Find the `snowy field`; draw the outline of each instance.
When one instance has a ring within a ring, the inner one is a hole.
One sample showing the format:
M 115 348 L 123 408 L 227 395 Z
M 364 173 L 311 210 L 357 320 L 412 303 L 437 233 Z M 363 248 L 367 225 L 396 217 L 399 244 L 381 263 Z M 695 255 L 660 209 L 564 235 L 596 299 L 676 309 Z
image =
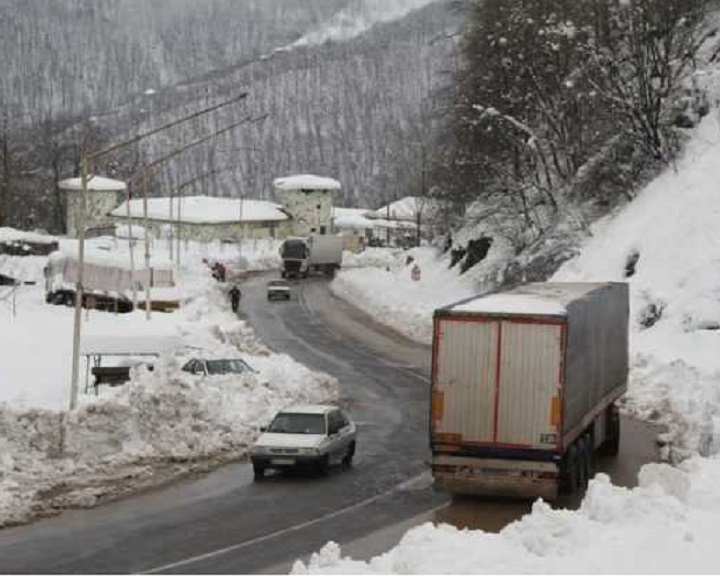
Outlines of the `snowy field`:
M 246 447 L 278 409 L 294 403 L 336 401 L 339 383 L 329 376 L 312 372 L 285 355 L 273 353 L 260 343 L 248 325 L 230 312 L 225 287 L 212 280 L 203 258 L 224 260 L 231 271 L 267 268 L 277 250 L 274 244 L 248 242 L 239 258 L 236 248 L 188 245 L 179 276 L 179 286 L 186 304 L 174 314 L 154 313 L 149 323 L 142 311 L 121 315 L 94 311 L 83 314 L 84 345 L 101 336 L 125 335 L 145 339 L 172 334 L 179 344 L 175 352 L 162 357 L 152 373 L 143 368 L 133 369 L 132 382 L 114 389 L 102 387 L 99 396 L 84 391 L 84 364 L 78 409 L 69 412 L 73 309 L 45 304 L 42 281 L 45 257 L 0 257 L 0 272 L 39 284 L 22 286 L 15 297 L 15 315 L 9 290 L 0 286 L 0 348 L 3 360 L 0 373 L 0 526 L 23 522 L 68 507 L 83 507 L 169 480 L 191 471 L 208 469 L 244 455 Z M 258 373 L 242 377 L 221 376 L 199 379 L 180 370 L 188 356 L 242 357 Z M 122 256 L 124 247 L 112 239 L 92 240 L 89 247 Z
M 637 488 L 629 490 L 611 485 L 605 474 L 595 477 L 579 511 L 553 510 L 539 501 L 531 514 L 495 534 L 427 524 L 410 530 L 397 547 L 367 563 L 344 558 L 338 545 L 329 542 L 307 565 L 296 563 L 295 573 L 539 573 L 698 573 L 717 572 L 715 527 L 720 523 L 720 344 L 720 238 L 716 224 L 720 215 L 720 162 L 720 124 L 716 111 L 697 128 L 681 160 L 645 188 L 636 200 L 616 215 L 598 223 L 579 256 L 560 269 L 552 281 L 628 281 L 631 288 L 631 375 L 624 412 L 667 426 L 665 457 L 677 465 L 654 464 L 643 467 Z M 479 289 L 448 268 L 448 258 L 434 256 L 427 248 L 413 253 L 424 274 L 420 282 L 410 281 L 410 269 L 399 256 L 389 270 L 345 271 L 337 277 L 333 289 L 419 342 L 430 341 L 431 311 Z M 627 268 L 634 261 L 634 273 L 626 278 Z

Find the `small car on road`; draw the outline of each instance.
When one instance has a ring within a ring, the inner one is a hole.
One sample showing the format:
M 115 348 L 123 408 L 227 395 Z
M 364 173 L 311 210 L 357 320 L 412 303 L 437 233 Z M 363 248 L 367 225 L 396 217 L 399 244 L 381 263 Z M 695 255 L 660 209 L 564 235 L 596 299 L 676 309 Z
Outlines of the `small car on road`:
M 182 370 L 198 376 L 211 376 L 233 374 L 251 374 L 255 372 L 244 360 L 237 358 L 220 358 L 214 359 L 196 358 L 192 358 L 183 365 Z
M 351 467 L 356 448 L 356 426 L 344 412 L 335 406 L 325 405 L 302 405 L 284 409 L 278 413 L 253 446 L 251 450 L 251 457 L 255 480 L 263 479 L 266 469 L 281 470 L 295 468 L 309 468 L 321 474 L 326 472 L 330 465 L 339 464 L 346 469 Z
M 290 283 L 284 280 L 270 280 L 267 285 L 267 299 L 270 300 L 280 299 L 289 300 L 291 299 L 291 287 Z

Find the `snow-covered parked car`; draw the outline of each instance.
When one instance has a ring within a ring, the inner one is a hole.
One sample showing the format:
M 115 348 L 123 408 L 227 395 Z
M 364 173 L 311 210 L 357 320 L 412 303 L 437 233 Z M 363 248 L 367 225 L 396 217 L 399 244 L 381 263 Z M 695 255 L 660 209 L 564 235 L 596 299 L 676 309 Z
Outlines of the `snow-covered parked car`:
M 210 376 L 234 374 L 254 374 L 255 372 L 244 360 L 237 358 L 207 359 L 203 358 L 192 358 L 183 365 L 182 370 L 198 376 Z
M 325 405 L 304 405 L 287 408 L 278 413 L 251 449 L 251 457 L 255 480 L 262 479 L 267 468 L 279 470 L 303 467 L 313 469 L 319 473 L 324 473 L 331 464 L 340 464 L 345 468 L 351 467 L 356 447 L 356 427 L 347 415 L 337 407 Z
M 290 283 L 284 280 L 273 280 L 267 283 L 267 299 L 270 300 L 278 299 L 291 300 L 291 288 Z

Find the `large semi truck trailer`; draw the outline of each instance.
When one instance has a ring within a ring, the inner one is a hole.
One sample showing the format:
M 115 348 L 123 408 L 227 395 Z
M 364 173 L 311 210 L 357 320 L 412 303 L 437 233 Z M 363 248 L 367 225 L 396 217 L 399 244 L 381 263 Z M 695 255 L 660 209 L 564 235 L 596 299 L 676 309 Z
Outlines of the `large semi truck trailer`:
M 561 491 L 583 490 L 592 472 L 593 455 L 598 450 L 617 455 L 620 437 L 619 415 L 615 403 L 626 391 L 628 367 L 628 324 L 629 306 L 628 285 L 623 283 L 533 283 L 509 290 L 471 298 L 441 309 L 434 313 L 434 323 L 430 438 L 435 486 L 453 493 L 553 498 Z
M 342 260 L 343 238 L 339 236 L 327 235 L 318 235 L 305 238 L 295 237 L 289 238 L 284 241 L 280 249 L 280 254 L 283 260 L 281 274 L 283 278 L 290 277 L 307 277 L 311 271 L 320 272 L 332 276 L 341 266 Z

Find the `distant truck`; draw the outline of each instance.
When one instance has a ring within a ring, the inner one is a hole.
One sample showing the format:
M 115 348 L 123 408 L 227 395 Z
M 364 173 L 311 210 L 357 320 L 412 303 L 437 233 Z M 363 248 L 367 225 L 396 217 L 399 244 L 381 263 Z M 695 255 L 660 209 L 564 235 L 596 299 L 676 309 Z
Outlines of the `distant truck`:
M 560 491 L 571 492 L 585 488 L 592 471 L 593 454 L 599 450 L 615 456 L 618 452 L 620 437 L 619 413 L 614 402 L 626 392 L 628 365 L 628 285 L 623 283 L 533 283 L 509 290 L 472 298 L 435 311 L 434 322 L 430 438 L 435 486 L 453 493 L 555 499 Z
M 285 278 L 294 277 L 306 277 L 313 271 L 325 273 L 331 277 L 341 266 L 342 260 L 343 238 L 339 236 L 323 235 L 306 237 L 293 237 L 285 240 L 280 249 L 282 264 L 281 276 Z

